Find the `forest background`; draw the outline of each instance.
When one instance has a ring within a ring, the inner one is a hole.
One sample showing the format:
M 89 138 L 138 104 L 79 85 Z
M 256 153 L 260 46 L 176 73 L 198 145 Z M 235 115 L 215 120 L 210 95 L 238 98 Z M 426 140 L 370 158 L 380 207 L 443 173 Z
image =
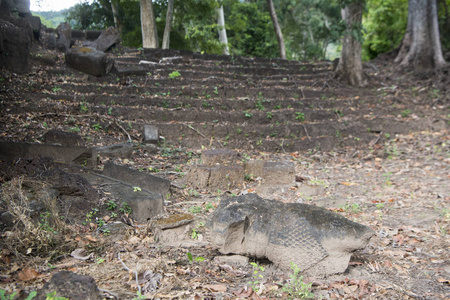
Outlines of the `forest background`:
M 279 56 L 278 44 L 268 9 L 266 0 L 243 1 L 239 0 L 225 0 L 221 1 L 211 0 L 186 0 L 175 1 L 170 42 L 170 49 L 183 49 L 206 53 L 222 53 L 224 45 L 219 42 L 216 8 L 223 5 L 228 43 L 231 55 L 238 55 L 274 58 Z M 339 56 L 344 25 L 342 21 L 339 0 L 281 0 L 273 1 L 285 41 L 287 59 L 310 60 L 333 59 Z M 376 57 L 380 54 L 394 50 L 400 45 L 406 29 L 408 16 L 408 0 L 365 0 L 362 34 L 362 59 L 367 61 Z M 68 21 L 74 29 L 102 30 L 115 24 L 110 0 L 95 0 L 92 4 L 87 2 L 78 4 L 69 9 L 56 12 L 35 12 L 47 27 L 56 27 L 61 21 Z M 122 37 L 124 46 L 142 47 L 142 41 L 139 0 L 120 0 L 119 13 L 122 23 Z M 444 54 L 450 51 L 450 21 L 449 12 L 450 0 L 437 0 L 440 36 Z M 159 39 L 161 44 L 166 21 L 167 0 L 155 0 L 153 4 Z

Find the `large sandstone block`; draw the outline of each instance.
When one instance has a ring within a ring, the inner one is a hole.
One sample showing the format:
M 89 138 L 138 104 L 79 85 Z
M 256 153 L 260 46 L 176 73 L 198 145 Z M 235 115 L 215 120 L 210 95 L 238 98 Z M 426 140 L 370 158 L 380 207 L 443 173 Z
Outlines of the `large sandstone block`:
M 208 165 L 212 165 L 221 164 L 225 165 L 234 164 L 237 162 L 237 153 L 234 151 L 230 149 L 214 149 L 212 150 L 207 150 L 202 152 L 202 154 L 201 159 L 203 164 Z
M 295 166 L 293 162 L 285 161 L 278 162 L 257 160 L 251 160 L 244 163 L 245 174 L 251 174 L 255 177 L 261 177 L 264 184 L 288 184 L 293 182 L 295 178 Z
M 64 23 L 60 23 L 56 30 L 58 36 L 58 40 L 57 41 L 56 46 L 58 50 L 64 53 L 66 52 L 70 49 L 71 45 L 71 28 L 69 24 L 70 23 L 65 22 Z
M 0 142 L 0 159 L 9 161 L 18 158 L 41 157 L 51 157 L 54 161 L 72 164 L 80 164 L 80 165 L 93 167 L 97 165 L 97 153 L 95 149 L 78 146 L 64 146 L 45 144 L 33 144 L 17 142 Z
M 375 232 L 371 228 L 351 221 L 338 214 L 319 207 L 300 203 L 284 203 L 276 201 L 263 199 L 254 194 L 224 199 L 210 217 L 207 224 L 210 231 L 210 239 L 213 245 L 223 254 L 233 253 L 268 259 L 281 268 L 289 269 L 291 263 L 295 263 L 301 270 L 311 274 L 325 276 L 343 272 L 347 269 L 350 258 L 353 251 L 364 248 Z
M 146 173 L 135 170 L 109 162 L 105 166 L 103 171 L 103 175 L 116 179 L 137 187 L 160 194 L 164 196 L 169 193 L 170 185 L 170 181 L 166 179 L 162 178 Z
M 72 49 L 66 53 L 65 58 L 67 65 L 75 69 L 88 74 L 99 77 L 104 76 L 110 71 L 114 64 L 114 60 L 108 58 L 105 53 L 92 48 L 84 47 L 80 47 L 82 48 Z
M 194 186 L 202 188 L 207 188 L 210 190 L 214 190 L 218 189 L 227 190 L 236 188 L 241 187 L 244 179 L 244 170 L 242 166 L 238 165 L 227 166 L 223 165 L 205 166 L 207 165 L 200 165 L 191 167 L 186 177 L 186 182 Z
M 114 45 L 121 42 L 121 40 L 120 33 L 112 26 L 101 32 L 101 34 L 94 43 L 97 50 L 101 51 L 105 51 L 112 47 Z

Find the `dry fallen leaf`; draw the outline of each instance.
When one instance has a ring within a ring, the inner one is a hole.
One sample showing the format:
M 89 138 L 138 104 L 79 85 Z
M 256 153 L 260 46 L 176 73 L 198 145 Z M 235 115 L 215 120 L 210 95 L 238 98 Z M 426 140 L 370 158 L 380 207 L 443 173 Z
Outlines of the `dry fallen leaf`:
M 40 275 L 36 270 L 32 269 L 24 269 L 18 273 L 18 276 L 19 280 L 24 281 L 29 281 L 35 279 Z
M 359 185 L 357 183 L 349 182 L 341 182 L 341 184 L 346 186 L 350 186 Z
M 206 284 L 208 285 L 203 285 L 202 287 L 212 292 L 226 292 L 227 288 L 225 285 L 219 284 Z

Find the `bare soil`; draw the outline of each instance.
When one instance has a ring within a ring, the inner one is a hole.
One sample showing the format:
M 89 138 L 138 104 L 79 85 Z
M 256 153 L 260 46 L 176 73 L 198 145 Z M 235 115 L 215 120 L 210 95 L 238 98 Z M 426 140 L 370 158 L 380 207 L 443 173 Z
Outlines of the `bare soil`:
M 90 79 L 78 73 L 54 76 L 46 66 L 36 64 L 32 75 L 21 76 L 5 72 L 2 76 L 0 134 L 2 140 L 37 141 L 46 130 L 54 128 L 67 129 L 77 127 L 89 146 L 104 145 L 125 141 L 127 132 L 135 141 L 139 139 L 138 125 L 150 119 L 169 118 L 165 130 L 169 133 L 170 118 L 191 121 L 197 131 L 201 130 L 202 138 L 186 124 L 178 124 L 179 143 L 161 144 L 157 153 L 150 154 L 137 145 L 131 159 L 114 159 L 119 163 L 173 180 L 172 193 L 166 200 L 167 214 L 190 212 L 203 221 L 222 198 L 256 191 L 261 181 L 249 177 L 240 189 L 225 191 L 200 190 L 184 185 L 184 177 L 190 165 L 199 162 L 202 148 L 228 147 L 236 150 L 242 159 L 285 160 L 295 162 L 297 180 L 269 188 L 260 196 L 285 202 L 301 202 L 325 207 L 372 228 L 377 232 L 365 250 L 355 253 L 346 273 L 325 278 L 303 278 L 304 283 L 311 283 L 315 299 L 450 299 L 450 154 L 448 73 L 424 74 L 425 79 L 393 72 L 380 60 L 373 63 L 377 71 L 373 71 L 371 85 L 363 89 L 349 88 L 326 77 L 319 85 L 327 84 L 330 89 L 316 91 L 315 97 L 327 97 L 333 93 L 344 104 L 334 113 L 331 102 L 309 99 L 314 93 L 303 97 L 310 110 L 304 110 L 308 120 L 303 124 L 291 124 L 303 129 L 303 137 L 292 138 L 299 144 L 270 148 L 270 132 L 264 132 L 265 140 L 262 146 L 239 137 L 236 128 L 225 129 L 221 139 L 214 121 L 224 124 L 229 120 L 242 118 L 238 127 L 245 131 L 246 125 L 257 133 L 268 120 L 267 111 L 253 110 L 254 122 L 248 125 L 242 111 L 253 109 L 260 91 L 272 90 L 271 94 L 264 94 L 273 110 L 279 104 L 296 106 L 300 102 L 282 92 L 289 87 L 245 87 L 216 97 L 216 102 L 207 97 L 195 98 L 195 91 L 208 90 L 213 95 L 215 83 L 202 87 L 202 83 L 185 81 L 180 88 L 175 80 L 153 78 L 152 84 L 160 83 L 151 93 L 187 93 L 186 98 L 170 101 L 162 95 L 151 97 L 152 104 L 145 113 L 133 104 L 147 89 L 139 79 L 134 79 L 138 90 L 123 91 L 114 77 L 109 78 L 111 86 L 96 94 L 97 84 L 85 85 Z M 268 261 L 249 260 L 265 268 L 256 275 L 254 266 L 220 263 L 213 259 L 221 254 L 205 243 L 205 230 L 200 224 L 195 233 L 189 232 L 192 244 L 184 247 L 167 247 L 156 242 L 148 224 L 138 224 L 129 220 L 130 227 L 117 238 L 117 233 L 103 234 L 96 225 L 74 226 L 60 238 L 72 249 L 83 248 L 94 257 L 85 261 L 70 257 L 70 251 L 64 248 L 58 253 L 16 251 L 2 242 L 0 287 L 8 292 L 17 291 L 27 292 L 38 289 L 57 271 L 65 269 L 94 277 L 105 298 L 137 299 L 135 273 L 139 274 L 139 287 L 148 299 L 269 299 L 290 297 L 282 288 L 291 275 L 275 269 Z M 334 122 L 350 121 L 368 114 L 373 122 L 368 136 L 360 135 L 362 123 L 355 123 L 355 128 L 344 132 L 346 140 L 340 143 L 336 136 L 323 143 L 326 138 L 309 123 L 319 118 L 336 133 Z M 125 216 L 117 210 L 118 216 L 111 218 L 111 211 L 106 208 L 107 194 L 98 203 L 99 210 L 97 217 L 111 222 Z M 255 80 L 245 74 L 244 66 L 237 65 L 234 72 L 244 79 Z M 294 112 L 287 108 L 277 118 L 281 120 L 292 117 Z M 185 67 L 206 72 L 197 78 L 208 78 L 208 69 L 190 65 Z M 89 97 L 92 106 L 84 110 L 83 97 Z M 226 110 L 242 112 L 234 116 L 224 115 Z M 2 187 L 12 179 L 2 174 Z M 224 144 L 227 133 L 236 143 Z M 408 132 L 398 128 L 401 124 L 412 129 Z M 322 140 L 320 150 L 312 140 Z M 360 97 L 365 97 L 367 104 L 356 101 Z M 196 119 L 203 107 L 207 112 Z M 11 232 L 3 230 L 1 234 L 4 238 Z M 197 107 L 197 113 L 185 107 Z M 267 71 L 270 76 L 281 72 Z M 383 127 L 375 128 L 388 118 Z M 99 168 L 107 160 L 102 157 Z M 108 115 L 109 108 L 113 108 L 113 115 Z M 212 106 L 202 105 L 206 100 Z

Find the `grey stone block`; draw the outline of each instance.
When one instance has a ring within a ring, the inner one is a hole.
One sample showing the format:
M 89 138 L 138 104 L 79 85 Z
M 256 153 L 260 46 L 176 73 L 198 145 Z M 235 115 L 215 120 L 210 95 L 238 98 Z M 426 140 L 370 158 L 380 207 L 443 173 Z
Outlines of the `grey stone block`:
M 203 164 L 208 165 L 212 165 L 219 164 L 226 165 L 233 164 L 237 162 L 237 153 L 234 151 L 230 149 L 216 149 L 212 150 L 208 150 L 203 152 L 201 158 Z
M 133 144 L 129 143 L 119 143 L 121 144 L 107 145 L 109 146 L 98 147 L 96 148 L 99 155 L 108 157 L 119 158 L 130 158 L 132 154 L 133 150 Z
M 9 161 L 18 158 L 43 157 L 51 157 L 54 161 L 72 164 L 77 164 L 85 166 L 93 167 L 97 165 L 97 151 L 93 148 L 88 148 L 80 146 L 64 146 L 44 144 L 33 144 L 17 142 L 0 142 L 0 159 Z
M 148 143 L 157 143 L 159 140 L 159 130 L 156 126 L 150 125 L 144 125 L 143 128 L 143 142 Z
M 247 161 L 244 165 L 245 174 L 252 174 L 256 177 L 260 177 L 263 179 L 263 183 L 268 184 L 285 184 L 293 182 L 295 178 L 295 166 L 293 162 L 284 161 L 282 162 L 275 162 L 256 160 Z
M 244 170 L 242 166 L 238 165 L 228 166 L 221 165 L 209 166 L 202 165 L 191 167 L 186 177 L 186 182 L 194 186 L 202 188 L 207 188 L 210 190 L 220 189 L 225 190 L 233 189 L 242 186 L 244 178 Z
M 145 173 L 109 162 L 105 166 L 103 171 L 103 175 L 116 179 L 137 187 L 160 194 L 164 196 L 169 192 L 170 186 L 170 181 L 150 174 Z

